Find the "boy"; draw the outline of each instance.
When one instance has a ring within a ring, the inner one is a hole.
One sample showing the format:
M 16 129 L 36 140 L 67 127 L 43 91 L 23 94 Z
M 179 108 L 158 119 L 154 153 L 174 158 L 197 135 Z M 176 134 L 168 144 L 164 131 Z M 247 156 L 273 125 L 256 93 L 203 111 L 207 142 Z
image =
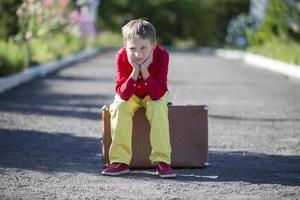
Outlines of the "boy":
M 153 25 L 145 20 L 141 19 L 129 21 L 122 29 L 124 43 L 124 47 L 117 52 L 116 57 L 116 95 L 113 104 L 110 105 L 112 143 L 109 152 L 110 165 L 105 168 L 102 172 L 103 175 L 117 175 L 124 174 L 129 172 L 129 165 L 132 154 L 131 144 L 132 136 L 132 118 L 136 110 L 143 106 L 146 110 L 146 115 L 151 127 L 150 132 L 150 141 L 152 149 L 150 157 L 151 163 L 156 166 L 157 173 L 163 178 L 176 177 L 176 172 L 170 167 L 171 159 L 171 150 L 169 133 L 168 109 L 167 104 L 169 95 L 167 85 L 167 79 L 169 56 L 166 50 L 156 44 L 156 31 Z

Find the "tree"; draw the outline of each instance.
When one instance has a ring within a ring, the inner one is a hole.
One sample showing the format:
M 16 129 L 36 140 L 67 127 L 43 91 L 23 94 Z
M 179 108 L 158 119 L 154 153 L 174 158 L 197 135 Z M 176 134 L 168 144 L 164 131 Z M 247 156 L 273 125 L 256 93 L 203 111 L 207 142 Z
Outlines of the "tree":
M 0 3 L 0 39 L 8 41 L 6 40 L 8 40 L 10 36 L 17 34 L 19 30 L 18 25 L 18 18 L 16 15 L 17 10 L 20 5 L 21 5 L 22 1 L 23 0 L 1 0 Z

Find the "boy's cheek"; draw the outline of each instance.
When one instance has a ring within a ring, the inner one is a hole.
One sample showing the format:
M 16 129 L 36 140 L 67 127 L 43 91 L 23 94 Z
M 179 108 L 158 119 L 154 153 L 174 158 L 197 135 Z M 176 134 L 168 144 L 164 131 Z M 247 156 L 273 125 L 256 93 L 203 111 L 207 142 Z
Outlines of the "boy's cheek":
M 129 53 L 127 53 L 127 57 L 129 61 L 130 60 L 132 59 L 132 55 Z

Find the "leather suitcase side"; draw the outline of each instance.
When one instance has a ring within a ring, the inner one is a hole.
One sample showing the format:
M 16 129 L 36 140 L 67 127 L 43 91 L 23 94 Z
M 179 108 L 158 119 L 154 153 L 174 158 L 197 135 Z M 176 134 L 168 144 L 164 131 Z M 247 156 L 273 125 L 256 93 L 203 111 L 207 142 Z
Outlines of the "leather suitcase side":
M 145 109 L 142 108 L 135 112 L 133 119 L 132 152 L 132 158 L 130 164 L 130 168 L 153 168 L 149 159 L 149 156 L 151 152 L 150 137 L 149 132 L 150 134 L 150 126 L 148 121 L 145 115 Z M 105 165 L 109 164 L 109 149 L 112 141 L 111 136 L 110 123 L 110 119 L 109 106 L 105 104 L 102 108 L 102 120 L 101 141 L 102 159 Z
M 204 167 L 207 160 L 208 150 L 208 121 L 207 106 L 169 106 L 170 137 L 172 149 L 172 167 Z M 150 126 L 145 114 L 145 109 L 141 108 L 135 114 L 133 118 L 133 125 L 132 158 L 130 165 L 131 168 L 151 168 L 153 167 L 150 162 L 149 157 L 151 150 L 149 138 Z M 103 106 L 102 111 L 102 159 L 105 164 L 109 163 L 108 153 L 111 142 L 110 122 L 109 107 L 107 106 Z
M 104 164 L 108 164 L 109 162 L 109 148 L 111 144 L 112 140 L 111 138 L 110 121 L 109 107 L 108 105 L 104 105 L 101 110 L 102 114 L 101 129 L 101 143 L 102 159 Z
M 177 167 L 204 167 L 207 161 L 208 157 L 208 107 L 204 105 L 198 106 L 170 106 L 169 110 L 170 137 L 172 149 L 172 166 Z

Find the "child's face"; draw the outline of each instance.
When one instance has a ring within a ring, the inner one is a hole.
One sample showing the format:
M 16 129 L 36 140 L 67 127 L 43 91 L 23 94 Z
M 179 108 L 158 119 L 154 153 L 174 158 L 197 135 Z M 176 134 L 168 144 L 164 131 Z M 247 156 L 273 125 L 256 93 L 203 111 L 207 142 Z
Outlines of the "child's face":
M 136 64 L 140 65 L 144 63 L 149 57 L 149 56 L 155 45 L 155 43 L 150 43 L 152 42 L 148 39 L 132 38 L 134 39 L 130 39 L 125 42 L 125 45 L 127 53 L 128 60 L 134 61 Z

